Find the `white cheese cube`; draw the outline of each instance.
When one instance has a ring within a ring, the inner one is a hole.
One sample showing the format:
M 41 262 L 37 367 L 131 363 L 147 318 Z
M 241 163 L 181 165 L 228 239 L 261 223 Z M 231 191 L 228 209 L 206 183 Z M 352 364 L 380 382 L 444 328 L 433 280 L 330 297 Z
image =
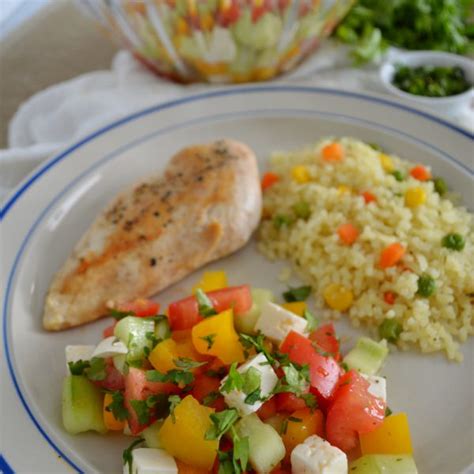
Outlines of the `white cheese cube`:
M 338 448 L 333 446 L 323 439 L 316 435 L 307 438 L 304 443 L 298 445 L 292 450 L 291 457 L 292 474 L 347 474 L 348 470 L 348 463 L 346 454 Z
M 387 402 L 386 379 L 384 377 L 362 374 L 361 375 L 370 383 L 368 390 L 369 393 L 376 397 L 378 397 L 384 400 L 384 402 Z
M 262 398 L 265 398 L 269 396 L 277 384 L 278 378 L 272 367 L 269 364 L 264 354 L 260 353 L 243 364 L 237 369 L 239 373 L 243 374 L 251 368 L 256 369 L 260 374 L 260 393 Z M 262 406 L 263 402 L 259 400 L 252 404 L 244 403 L 247 396 L 243 391 L 237 390 L 233 390 L 227 393 L 222 391 L 226 404 L 229 406 L 237 409 L 242 416 L 250 414 L 256 411 Z M 221 389 L 227 379 L 227 377 L 222 380 Z
M 89 361 L 92 357 L 93 351 L 94 353 L 95 346 L 91 345 L 69 345 L 65 347 L 66 367 L 66 371 L 67 375 L 70 375 L 70 370 L 68 364 L 70 362 L 76 362 L 80 360 Z
M 165 451 L 161 449 L 143 448 L 137 448 L 132 451 L 132 474 L 178 474 L 178 469 L 175 459 Z M 129 474 L 129 465 L 125 463 L 123 470 L 123 474 Z
M 278 343 L 282 342 L 291 330 L 299 333 L 305 335 L 306 331 L 307 323 L 306 319 L 300 317 L 280 306 L 270 302 L 266 302 L 262 307 L 261 314 L 255 326 L 255 331 L 260 331 L 268 338 Z
M 103 358 L 114 357 L 114 356 L 127 354 L 128 350 L 124 343 L 114 336 L 111 336 L 104 339 L 98 344 L 93 353 L 91 357 L 98 357 Z

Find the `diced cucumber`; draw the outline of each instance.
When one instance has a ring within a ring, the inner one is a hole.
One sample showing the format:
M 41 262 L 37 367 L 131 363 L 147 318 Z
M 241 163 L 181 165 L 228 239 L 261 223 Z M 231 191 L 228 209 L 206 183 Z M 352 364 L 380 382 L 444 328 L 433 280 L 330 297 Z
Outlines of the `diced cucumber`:
M 160 341 L 167 339 L 171 337 L 171 331 L 170 326 L 167 319 L 164 319 L 157 322 L 155 328 L 155 337 Z
M 131 316 L 127 316 L 119 321 L 116 325 L 114 331 L 114 335 L 120 339 L 123 343 L 127 345 L 129 351 L 127 355 L 127 360 L 131 361 L 141 359 L 145 357 L 145 347 L 147 347 L 151 350 L 153 341 L 149 337 L 149 333 L 154 336 L 155 326 L 154 321 L 144 318 L 140 318 Z
M 113 363 L 115 367 L 121 374 L 125 374 L 125 366 L 127 359 L 127 355 L 123 354 L 112 357 L 114 358 L 113 359 Z
M 256 471 L 263 474 L 271 472 L 285 456 L 285 447 L 281 438 L 275 429 L 271 426 L 262 422 L 255 413 L 244 417 L 236 424 L 236 429 L 240 436 L 249 438 L 249 462 Z
M 413 457 L 410 455 L 380 455 L 365 455 L 349 464 L 349 472 L 352 474 L 417 474 L 418 472 Z
M 255 334 L 254 327 L 261 313 L 261 309 L 264 304 L 270 301 L 274 301 L 274 295 L 270 290 L 257 288 L 252 288 L 251 292 L 253 301 L 252 306 L 246 313 L 235 316 L 234 323 L 237 331 L 247 334 Z
M 151 448 L 155 448 L 162 449 L 163 447 L 160 442 L 158 434 L 164 422 L 163 420 L 158 420 L 141 432 L 141 435 L 144 439 L 147 447 Z
M 381 367 L 388 353 L 388 348 L 385 340 L 378 342 L 366 337 L 361 337 L 357 342 L 355 347 L 344 357 L 344 361 L 350 369 L 355 369 L 367 375 L 375 375 Z
M 71 375 L 66 377 L 63 384 L 62 403 L 62 412 L 63 424 L 67 432 L 74 434 L 92 430 L 102 433 L 107 431 L 103 418 L 103 394 L 100 389 L 96 386 L 84 376 L 80 375 Z
M 252 19 L 252 15 L 250 9 L 246 9 L 241 15 L 238 21 L 232 27 L 232 33 L 237 43 L 256 50 L 263 50 L 267 48 L 271 48 L 277 44 L 282 30 L 282 21 L 280 17 L 273 13 L 269 12 L 265 13 L 255 24 Z

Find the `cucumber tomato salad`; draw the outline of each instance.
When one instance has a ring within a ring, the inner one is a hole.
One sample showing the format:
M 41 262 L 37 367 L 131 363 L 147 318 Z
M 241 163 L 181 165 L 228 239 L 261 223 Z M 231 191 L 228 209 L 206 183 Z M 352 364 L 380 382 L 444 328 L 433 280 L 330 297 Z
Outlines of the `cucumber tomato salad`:
M 205 272 L 190 297 L 171 303 L 163 315 L 157 302 L 142 299 L 120 305 L 110 313 L 117 320 L 104 331 L 103 338 L 97 346 L 66 346 L 68 374 L 63 383 L 62 413 L 64 427 L 71 435 L 93 430 L 103 434 L 112 430 L 136 437 L 123 454 L 124 473 L 148 474 L 159 473 L 200 474 L 283 473 L 360 473 L 411 474 L 417 472 L 412 453 L 407 417 L 404 413 L 392 414 L 386 403 L 386 379 L 377 375 L 388 353 L 387 342 L 361 337 L 352 350 L 343 355 L 332 323 L 319 322 L 308 310 L 305 300 L 311 292 L 311 287 L 291 288 L 282 295 L 285 302 L 277 304 L 271 291 L 245 285 L 228 287 L 225 272 Z

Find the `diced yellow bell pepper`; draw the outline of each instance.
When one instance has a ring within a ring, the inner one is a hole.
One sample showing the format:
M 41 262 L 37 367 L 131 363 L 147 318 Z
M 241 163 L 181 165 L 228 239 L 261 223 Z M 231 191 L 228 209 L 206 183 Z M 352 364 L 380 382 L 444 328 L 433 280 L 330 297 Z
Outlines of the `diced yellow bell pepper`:
M 159 433 L 159 440 L 163 447 L 168 453 L 189 466 L 209 470 L 212 468 L 215 459 L 219 444 L 218 440 L 205 440 L 205 434 L 212 424 L 209 417 L 215 410 L 202 405 L 192 396 L 188 394 L 175 408 L 173 414 L 167 417 Z
M 293 168 L 291 172 L 292 176 L 293 179 L 298 183 L 303 184 L 309 182 L 311 179 L 308 168 L 306 166 L 302 165 L 298 165 Z
M 382 153 L 380 154 L 379 155 L 379 160 L 382 167 L 386 172 L 390 173 L 395 170 L 394 169 L 394 165 L 392 159 L 387 155 L 383 153 Z
M 121 421 L 116 419 L 112 412 L 105 409 L 112 403 L 113 399 L 111 393 L 105 393 L 103 405 L 103 415 L 104 423 L 107 429 L 111 431 L 123 431 L 125 425 L 125 421 Z
M 204 272 L 201 278 L 198 282 L 193 288 L 193 295 L 195 292 L 199 288 L 206 293 L 211 291 L 218 290 L 224 288 L 228 286 L 226 273 L 223 271 L 211 271 L 207 272 Z
M 300 302 L 295 302 L 285 303 L 281 305 L 281 306 L 289 311 L 290 311 L 299 316 L 303 316 L 304 312 L 307 308 L 306 302 L 302 301 Z
M 363 455 L 368 454 L 411 454 L 413 453 L 407 415 L 404 413 L 398 413 L 384 418 L 383 424 L 373 431 L 369 433 L 359 435 L 360 439 L 361 451 Z
M 178 460 L 176 460 L 176 462 L 178 469 L 178 474 L 209 474 L 208 470 L 188 465 Z
M 426 192 L 423 188 L 419 187 L 413 187 L 408 189 L 405 193 L 405 204 L 407 207 L 414 208 L 425 203 L 427 198 Z
M 352 190 L 351 189 L 349 186 L 341 184 L 341 185 L 338 186 L 337 189 L 340 195 L 341 194 L 351 193 Z
M 219 358 L 225 364 L 230 364 L 233 362 L 244 362 L 243 349 L 233 323 L 233 311 L 229 309 L 217 315 L 209 317 L 197 324 L 192 329 L 192 340 L 195 348 L 200 354 L 211 355 Z
M 174 340 L 170 338 L 163 341 L 157 344 L 155 348 L 150 353 L 148 358 L 153 367 L 160 372 L 165 373 L 176 368 L 173 360 L 179 358 L 178 351 L 178 344 Z

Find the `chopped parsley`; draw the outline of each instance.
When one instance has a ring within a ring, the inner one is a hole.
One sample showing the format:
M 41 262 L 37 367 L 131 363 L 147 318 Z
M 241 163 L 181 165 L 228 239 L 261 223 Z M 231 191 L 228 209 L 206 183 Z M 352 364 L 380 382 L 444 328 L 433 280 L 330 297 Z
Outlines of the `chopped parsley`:
M 175 415 L 174 411 L 177 406 L 181 402 L 181 398 L 177 395 L 171 395 L 168 397 L 169 409 L 170 415 L 173 423 L 177 422 L 176 421 Z
M 387 406 L 385 412 L 385 417 L 387 417 L 391 415 L 393 413 L 391 409 Z
M 214 344 L 216 336 L 216 334 L 208 334 L 210 335 L 202 336 L 199 338 L 204 341 L 207 342 L 207 350 L 210 350 Z
M 137 315 L 132 311 L 122 311 L 115 309 L 111 309 L 109 315 L 110 316 L 115 319 L 118 320 L 120 320 L 126 317 L 131 316 L 135 317 Z
M 235 408 L 231 408 L 218 412 L 210 414 L 210 419 L 213 423 L 211 427 L 209 428 L 205 434 L 205 440 L 214 440 L 218 439 L 228 431 L 237 420 L 239 418 L 239 414 Z
M 289 290 L 283 293 L 283 297 L 286 302 L 290 302 L 305 301 L 309 296 L 311 292 L 311 286 L 300 286 L 302 287 L 289 288 Z
M 299 423 L 303 421 L 301 420 L 303 419 L 299 418 L 292 416 L 291 416 L 287 419 L 290 421 L 295 423 Z
M 143 425 L 147 424 L 150 420 L 150 409 L 148 405 L 147 404 L 146 400 L 130 400 L 130 403 L 138 418 L 139 424 Z
M 74 362 L 72 361 L 68 362 L 68 365 L 71 375 L 83 375 L 86 369 L 90 368 L 90 364 L 89 360 L 83 360 L 81 359 Z
M 146 371 L 146 379 L 151 382 L 162 382 L 160 383 L 170 382 L 176 385 L 183 386 L 188 385 L 194 381 L 194 375 L 190 372 L 183 370 L 174 369 L 169 371 L 165 374 L 156 370 L 150 370 Z
M 318 319 L 309 311 L 305 309 L 303 315 L 307 322 L 306 329 L 309 333 L 315 330 L 318 326 Z
M 220 390 L 224 393 L 228 393 L 234 390 L 242 390 L 244 380 L 242 376 L 237 370 L 237 362 L 234 362 L 230 367 L 228 376 L 225 381 Z
M 112 398 L 112 402 L 105 408 L 105 410 L 112 413 L 115 419 L 122 421 L 126 420 L 128 417 L 128 412 L 124 404 L 124 398 L 123 393 L 117 390 L 118 391 L 109 392 Z
M 188 370 L 203 366 L 207 364 L 207 362 L 199 362 L 195 361 L 192 359 L 184 357 L 178 357 L 177 359 L 173 359 L 173 363 L 180 369 L 184 370 Z
M 106 368 L 106 362 L 104 358 L 94 357 L 90 360 L 90 367 L 84 370 L 85 373 L 90 380 L 96 381 L 100 381 L 105 380 L 107 375 Z
M 240 340 L 245 348 L 250 348 L 253 346 L 256 350 L 256 351 L 264 354 L 270 364 L 274 364 L 275 360 L 272 356 L 269 351 L 264 345 L 265 339 L 264 335 L 260 333 L 256 336 L 251 336 L 246 334 L 240 333 Z
M 220 396 L 220 393 L 217 391 L 211 391 L 204 397 L 202 401 L 203 405 L 208 406 L 212 405 Z
M 292 223 L 293 225 L 294 220 L 292 217 L 285 214 L 278 214 L 273 217 L 273 224 L 275 228 L 279 230 L 280 229 L 284 226 L 285 226 L 289 227 Z
M 132 452 L 135 447 L 144 442 L 144 440 L 140 438 L 133 441 L 130 446 L 123 451 L 123 453 L 122 457 L 124 466 L 128 464 L 128 468 L 129 474 L 133 474 L 132 473 L 133 455 Z
M 208 296 L 206 295 L 202 289 L 198 288 L 195 293 L 198 304 L 198 312 L 201 316 L 205 317 L 209 317 L 217 314 L 217 311 L 213 307 L 212 303 Z

